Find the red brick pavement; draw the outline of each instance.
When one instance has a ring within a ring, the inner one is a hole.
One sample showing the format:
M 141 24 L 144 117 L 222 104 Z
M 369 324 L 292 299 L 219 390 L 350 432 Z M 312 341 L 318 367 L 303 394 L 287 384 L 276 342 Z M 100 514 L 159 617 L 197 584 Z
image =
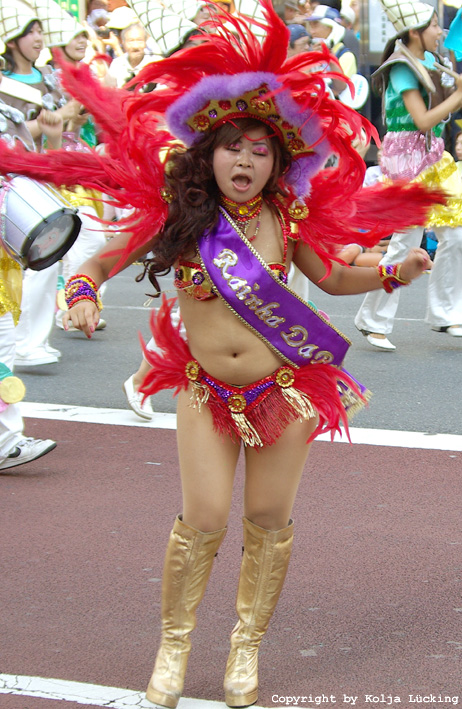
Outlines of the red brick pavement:
M 385 696 L 379 706 L 385 706 L 388 695 L 401 697 L 399 707 L 418 706 L 408 700 L 408 694 L 457 694 L 462 705 L 462 453 L 317 442 L 313 447 L 295 508 L 296 542 L 286 585 L 269 631 L 261 647 L 259 706 L 282 706 L 284 696 L 333 696 L 337 701 L 323 706 L 347 706 L 343 694 L 358 696 L 355 706 L 372 707 L 365 695 Z M 167 536 L 180 504 L 174 431 L 28 419 L 27 435 L 56 438 L 59 448 L 42 459 L 0 475 L 0 499 L 2 564 L 1 575 L 0 673 L 50 677 L 142 691 L 151 672 L 158 637 L 161 567 Z M 200 608 L 184 695 L 220 701 L 229 634 L 235 622 L 234 603 L 241 549 L 241 517 L 242 469 L 240 464 L 228 534 L 217 559 L 206 596 Z M 0 706 L 5 709 L 57 709 L 58 702 L 0 695 Z M 67 709 L 83 705 L 64 703 Z

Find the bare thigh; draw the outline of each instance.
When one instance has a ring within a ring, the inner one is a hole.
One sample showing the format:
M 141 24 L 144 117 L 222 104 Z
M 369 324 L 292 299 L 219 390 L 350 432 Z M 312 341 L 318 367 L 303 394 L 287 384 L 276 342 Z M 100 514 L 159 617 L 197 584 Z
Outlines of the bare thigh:
M 277 530 L 286 527 L 289 521 L 301 477 L 310 447 L 306 442 L 318 423 L 317 418 L 302 422 L 296 421 L 288 426 L 275 444 L 259 450 L 246 448 L 246 470 L 244 504 L 245 516 L 256 524 L 266 529 Z
M 228 436 L 217 433 L 213 427 L 212 415 L 206 404 L 202 406 L 200 412 L 190 406 L 190 390 L 179 392 L 177 409 L 177 435 L 183 498 L 183 519 L 185 523 L 204 532 L 213 531 L 223 528 L 227 523 L 231 501 L 235 472 L 241 443 L 236 443 Z

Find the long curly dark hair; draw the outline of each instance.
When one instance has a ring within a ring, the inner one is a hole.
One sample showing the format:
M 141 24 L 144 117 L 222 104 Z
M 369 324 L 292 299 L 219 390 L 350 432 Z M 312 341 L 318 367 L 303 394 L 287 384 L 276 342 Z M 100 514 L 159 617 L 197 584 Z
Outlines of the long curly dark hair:
M 219 190 L 213 173 L 213 152 L 218 147 L 232 144 L 244 134 L 257 127 L 265 126 L 268 135 L 272 135 L 271 128 L 256 119 L 244 118 L 235 120 L 234 124 L 226 123 L 215 131 L 207 132 L 200 140 L 187 150 L 175 152 L 171 157 L 166 172 L 166 185 L 173 197 L 164 229 L 154 241 L 152 248 L 153 258 L 144 261 L 145 270 L 136 280 L 142 280 L 146 274 L 159 295 L 160 291 L 156 275 L 166 275 L 179 257 L 194 250 L 196 238 L 216 225 L 219 215 Z M 276 137 L 270 137 L 274 158 L 274 164 L 272 174 L 263 191 L 264 196 L 283 192 L 278 181 L 290 165 L 291 157 Z

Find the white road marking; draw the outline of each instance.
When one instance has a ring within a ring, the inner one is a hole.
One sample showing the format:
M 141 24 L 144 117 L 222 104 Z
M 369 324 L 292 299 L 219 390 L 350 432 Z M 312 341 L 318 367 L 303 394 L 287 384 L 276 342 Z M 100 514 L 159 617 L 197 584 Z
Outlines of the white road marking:
M 109 687 L 57 679 L 52 679 L 19 675 L 0 674 L 0 694 L 32 697 L 72 702 L 88 706 L 105 707 L 109 709 L 154 709 L 155 705 L 145 699 L 144 693 L 121 688 Z M 223 709 L 226 705 L 220 702 L 201 699 L 181 698 L 177 709 Z M 253 709 L 264 709 L 255 704 Z
M 21 402 L 19 406 L 24 417 L 55 420 L 76 421 L 74 422 L 118 425 L 176 430 L 176 415 L 168 413 L 156 413 L 151 421 L 142 419 L 129 409 L 118 409 L 83 407 L 67 405 Z M 431 434 L 423 432 L 401 431 L 360 428 L 350 428 L 350 435 L 353 443 L 381 446 L 411 448 L 433 450 L 462 451 L 462 436 L 447 434 Z M 340 438 L 337 434 L 333 442 L 349 443 L 346 435 Z M 323 434 L 316 439 L 319 441 L 330 441 L 330 434 Z
M 72 421 L 83 423 L 91 423 L 167 429 L 176 429 L 176 414 L 156 413 L 151 421 L 139 418 L 131 409 L 119 409 L 84 407 L 80 406 L 21 402 L 19 406 L 23 417 L 55 420 Z

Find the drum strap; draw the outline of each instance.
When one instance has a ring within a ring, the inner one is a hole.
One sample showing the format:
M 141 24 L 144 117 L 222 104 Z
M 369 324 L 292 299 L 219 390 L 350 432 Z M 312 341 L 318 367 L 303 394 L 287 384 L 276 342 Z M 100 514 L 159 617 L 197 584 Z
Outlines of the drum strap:
M 0 87 L 0 93 L 41 106 L 42 106 L 42 95 L 39 89 L 37 89 L 31 86 L 5 76 L 2 76 Z

